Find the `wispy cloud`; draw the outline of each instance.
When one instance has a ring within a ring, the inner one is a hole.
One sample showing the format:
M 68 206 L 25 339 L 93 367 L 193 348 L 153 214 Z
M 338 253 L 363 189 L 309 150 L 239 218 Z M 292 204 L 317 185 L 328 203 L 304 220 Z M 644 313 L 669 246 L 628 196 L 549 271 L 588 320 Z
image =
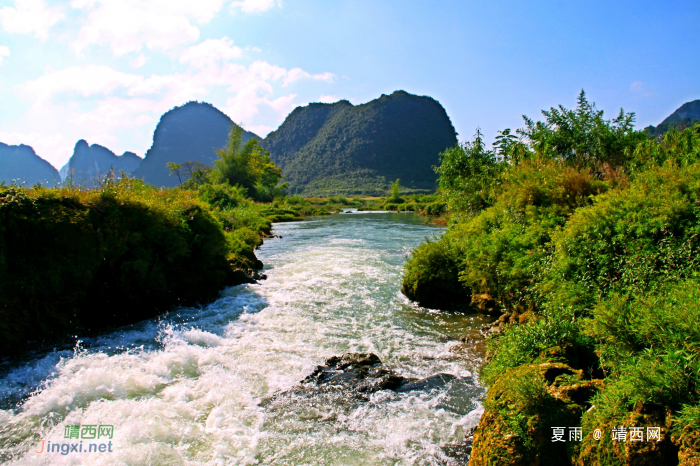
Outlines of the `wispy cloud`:
M 71 0 L 71 6 L 76 9 L 83 9 L 89 11 L 87 21 L 80 28 L 77 39 L 73 44 L 74 49 L 79 56 L 90 45 L 108 45 L 116 57 L 132 52 L 140 52 L 144 47 L 150 50 L 168 51 L 185 44 L 194 42 L 199 39 L 200 33 L 199 28 L 192 23 L 206 24 L 221 10 L 224 0 L 199 0 L 195 2 L 188 0 Z
M 208 39 L 194 46 L 187 48 L 181 54 L 179 59 L 180 63 L 188 63 L 198 68 L 202 68 L 208 65 L 212 65 L 220 61 L 226 61 L 241 57 L 243 53 L 241 48 L 233 45 L 233 41 L 227 37 L 219 39 Z
M 338 96 L 332 95 L 321 95 L 319 98 L 319 102 L 324 103 L 332 103 L 336 102 L 340 100 Z
M 654 95 L 654 92 L 648 89 L 648 86 L 644 83 L 640 81 L 634 81 L 629 86 L 629 90 L 638 96 L 643 97 L 649 97 Z
M 119 128 L 136 128 L 153 124 L 164 111 L 190 100 L 204 100 L 213 93 L 227 95 L 221 109 L 235 121 L 249 126 L 262 136 L 272 129 L 266 125 L 256 124 L 256 117 L 262 113 L 265 119 L 281 121 L 297 104 L 297 93 L 284 93 L 287 83 L 302 79 L 329 81 L 336 76 L 331 73 L 312 74 L 299 68 L 288 69 L 259 60 L 246 66 L 234 61 L 243 52 L 226 37 L 217 40 L 210 39 L 183 51 L 179 59 L 184 63 L 192 65 L 177 73 L 144 75 L 136 72 L 123 72 L 105 65 L 77 65 L 58 70 L 49 70 L 42 76 L 14 87 L 17 94 L 33 101 L 32 109 L 35 114 L 47 119 L 51 116 L 70 123 L 73 130 L 89 137 L 99 136 L 102 140 Z M 71 96 L 83 96 L 89 100 L 67 110 L 60 102 L 71 100 Z
M 0 11 L 0 23 L 5 31 L 12 33 L 21 33 L 25 34 L 34 33 L 35 37 L 44 40 L 48 38 L 50 28 L 55 24 L 65 18 L 61 8 L 49 8 L 43 0 L 14 0 L 14 7 L 8 6 L 4 6 Z

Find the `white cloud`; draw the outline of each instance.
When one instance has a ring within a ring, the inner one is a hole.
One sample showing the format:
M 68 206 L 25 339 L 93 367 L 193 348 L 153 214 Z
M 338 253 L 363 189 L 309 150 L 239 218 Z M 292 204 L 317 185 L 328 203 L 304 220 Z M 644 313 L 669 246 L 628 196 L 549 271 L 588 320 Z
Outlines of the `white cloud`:
M 65 17 L 60 8 L 48 8 L 46 4 L 43 0 L 15 0 L 14 7 L 6 6 L 0 9 L 0 23 L 7 32 L 14 33 L 33 33 L 38 38 L 44 40 L 48 38 L 48 32 L 51 27 Z
M 182 63 L 188 63 L 196 67 L 203 68 L 208 65 L 212 65 L 219 61 L 226 61 L 241 57 L 243 53 L 241 48 L 233 45 L 233 41 L 227 37 L 219 39 L 208 39 L 199 44 L 185 49 L 181 54 L 179 60 Z
M 636 98 L 645 98 L 650 97 L 655 95 L 654 89 L 650 90 L 646 84 L 640 81 L 635 81 L 629 85 L 629 90 L 636 95 Z
M 326 79 L 332 73 L 311 74 L 298 68 L 289 70 L 263 61 L 256 61 L 247 66 L 226 60 L 233 58 L 238 52 L 229 39 L 223 38 L 218 41 L 205 42 L 183 52 L 184 61 L 197 64 L 180 73 L 147 76 L 137 73 L 122 72 L 103 65 L 72 66 L 61 70 L 47 70 L 43 76 L 14 87 L 18 94 L 33 100 L 32 109 L 22 117 L 36 127 L 46 127 L 48 132 L 65 124 L 67 134 L 75 138 L 72 143 L 80 139 L 109 142 L 114 139 L 112 150 L 123 143 L 123 138 L 116 138 L 116 134 L 130 134 L 129 141 L 138 136 L 140 142 L 122 150 L 133 150 L 141 155 L 149 143 L 154 125 L 160 115 L 171 108 L 191 100 L 208 100 L 219 107 L 235 121 L 249 127 L 258 134 L 265 135 L 271 130 L 269 124 L 283 119 L 297 105 L 295 93 L 281 94 L 284 84 L 299 79 Z M 69 158 L 61 141 L 53 146 L 52 152 Z M 62 103 L 73 94 L 89 98 L 73 100 L 68 106 Z M 211 100 L 211 93 L 220 97 Z
M 311 75 L 312 79 L 322 81 L 329 83 L 333 83 L 336 79 L 336 75 L 330 72 L 325 72 L 319 74 Z
M 199 37 L 200 31 L 190 20 L 203 24 L 207 23 L 221 10 L 224 0 L 199 0 L 195 2 L 188 0 L 72 0 L 71 4 L 74 8 L 90 10 L 86 23 L 81 27 L 73 47 L 78 54 L 91 45 L 108 45 L 116 57 L 127 53 L 141 51 L 144 46 L 151 50 L 169 51 L 184 44 L 195 42 Z
M 336 76 L 332 73 L 328 72 L 312 75 L 310 73 L 306 72 L 299 68 L 293 68 L 286 73 L 284 81 L 282 86 L 286 86 L 292 82 L 301 79 L 309 79 L 324 81 L 330 83 L 334 81 Z
M 97 107 L 90 111 L 80 113 L 69 119 L 69 123 L 84 127 L 99 127 L 105 130 L 117 127 L 131 127 L 144 125 L 154 122 L 154 117 L 151 112 L 158 103 L 147 99 L 128 99 L 116 97 L 109 97 L 98 102 Z
M 0 64 L 2 64 L 4 57 L 6 57 L 10 56 L 10 50 L 8 46 L 0 46 Z
M 255 12 L 260 12 L 265 11 L 280 3 L 273 0 L 243 0 L 241 1 L 235 1 L 231 3 L 231 8 L 240 8 L 244 12 L 248 13 Z
M 336 102 L 340 100 L 338 96 L 332 95 L 321 95 L 319 98 L 319 102 L 324 103 L 332 103 Z
M 86 66 L 73 66 L 57 71 L 49 71 L 43 76 L 31 81 L 26 82 L 15 87 L 17 91 L 35 98 L 35 106 L 40 105 L 50 100 L 53 95 L 61 93 L 76 93 L 86 97 L 96 94 L 108 94 L 118 88 L 134 86 L 144 80 L 141 76 L 117 71 L 105 65 L 88 65 Z
M 255 125 L 253 126 L 245 126 L 244 129 L 248 131 L 252 132 L 257 135 L 264 138 L 265 137 L 276 128 L 264 125 Z

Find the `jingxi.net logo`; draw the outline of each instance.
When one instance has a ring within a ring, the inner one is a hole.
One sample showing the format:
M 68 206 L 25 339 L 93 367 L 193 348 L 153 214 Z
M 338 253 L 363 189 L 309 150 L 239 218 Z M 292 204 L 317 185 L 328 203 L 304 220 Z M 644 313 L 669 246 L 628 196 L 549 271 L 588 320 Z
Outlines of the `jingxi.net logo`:
M 112 440 L 114 432 L 114 425 L 94 425 L 66 425 L 64 429 L 64 437 L 67 441 L 58 442 L 41 440 L 40 444 L 35 453 L 59 453 L 66 456 L 70 453 L 113 453 L 113 445 Z

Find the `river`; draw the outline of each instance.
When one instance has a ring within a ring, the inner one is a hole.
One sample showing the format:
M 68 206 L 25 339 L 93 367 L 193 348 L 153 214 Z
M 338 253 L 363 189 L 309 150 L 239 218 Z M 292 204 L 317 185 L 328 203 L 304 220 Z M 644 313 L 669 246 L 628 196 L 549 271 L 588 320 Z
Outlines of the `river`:
M 82 341 L 71 350 L 53 350 L 19 362 L 5 361 L 0 378 L 0 460 L 3 464 L 180 465 L 278 464 L 283 465 L 376 465 L 451 464 L 441 446 L 462 442 L 466 431 L 479 422 L 483 392 L 475 378 L 479 354 L 458 339 L 484 322 L 480 318 L 425 309 L 409 302 L 399 291 L 402 267 L 408 253 L 426 237 L 443 233 L 415 214 L 353 213 L 274 225 L 274 234 L 281 237 L 268 239 L 256 254 L 265 264 L 266 281 L 226 289 L 218 300 L 204 307 L 180 309 L 165 316 Z M 405 377 L 422 378 L 444 372 L 455 376 L 449 383 L 434 388 L 400 393 L 382 389 L 361 402 L 291 399 L 287 402 L 265 403 L 270 395 L 294 387 L 328 357 L 350 352 L 373 352 L 391 369 Z M 84 440 L 91 435 L 85 426 L 111 426 L 112 432 L 103 431 L 100 440 Z M 64 453 L 47 451 L 49 440 L 53 445 L 73 443 L 76 447 Z M 109 443 L 108 450 L 86 452 L 89 443 Z M 71 426 L 81 426 L 79 435 Z

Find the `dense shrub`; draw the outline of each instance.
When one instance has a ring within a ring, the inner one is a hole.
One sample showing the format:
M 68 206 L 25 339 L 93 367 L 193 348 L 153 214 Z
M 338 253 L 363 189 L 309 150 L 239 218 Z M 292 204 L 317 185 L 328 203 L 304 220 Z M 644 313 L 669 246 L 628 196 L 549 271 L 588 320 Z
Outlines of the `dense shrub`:
M 230 245 L 219 222 L 208 207 L 191 192 L 150 188 L 135 180 L 126 180 L 97 191 L 3 188 L 0 192 L 0 342 L 2 353 L 23 349 L 27 340 L 40 341 L 78 331 L 93 331 L 109 326 L 116 326 L 144 319 L 165 311 L 174 305 L 188 305 L 215 297 L 232 274 Z
M 410 259 L 407 263 L 401 292 L 412 300 L 417 301 L 420 305 L 431 308 L 465 307 L 469 302 L 469 295 L 467 291 L 460 283 L 458 277 L 458 268 L 446 238 L 442 237 L 440 240 L 428 241 L 421 245 L 413 251 Z
M 700 124 L 681 132 L 670 130 L 662 140 L 651 139 L 632 128 L 635 115 L 622 112 L 610 121 L 581 95 L 575 111 L 560 107 L 544 112 L 545 122 L 526 121 L 526 127 L 513 133 L 508 129 L 501 132 L 492 150 L 486 149 L 479 133 L 473 141 L 443 153 L 439 195 L 450 211 L 452 222 L 442 239 L 419 246 L 406 264 L 403 292 L 412 299 L 441 292 L 446 283 L 454 283 L 455 272 L 474 309 L 504 312 L 487 344 L 488 358 L 480 374 L 489 388 L 483 417 L 474 437 L 474 449 L 470 464 L 675 464 L 700 460 L 700 334 L 695 327 L 700 307 L 698 259 L 700 216 Z M 612 427 L 662 427 L 661 442 L 629 443 L 611 441 Z M 551 438 L 551 426 L 583 427 L 583 441 L 553 449 Z M 591 435 L 594 428 L 603 429 L 603 440 L 595 441 Z

